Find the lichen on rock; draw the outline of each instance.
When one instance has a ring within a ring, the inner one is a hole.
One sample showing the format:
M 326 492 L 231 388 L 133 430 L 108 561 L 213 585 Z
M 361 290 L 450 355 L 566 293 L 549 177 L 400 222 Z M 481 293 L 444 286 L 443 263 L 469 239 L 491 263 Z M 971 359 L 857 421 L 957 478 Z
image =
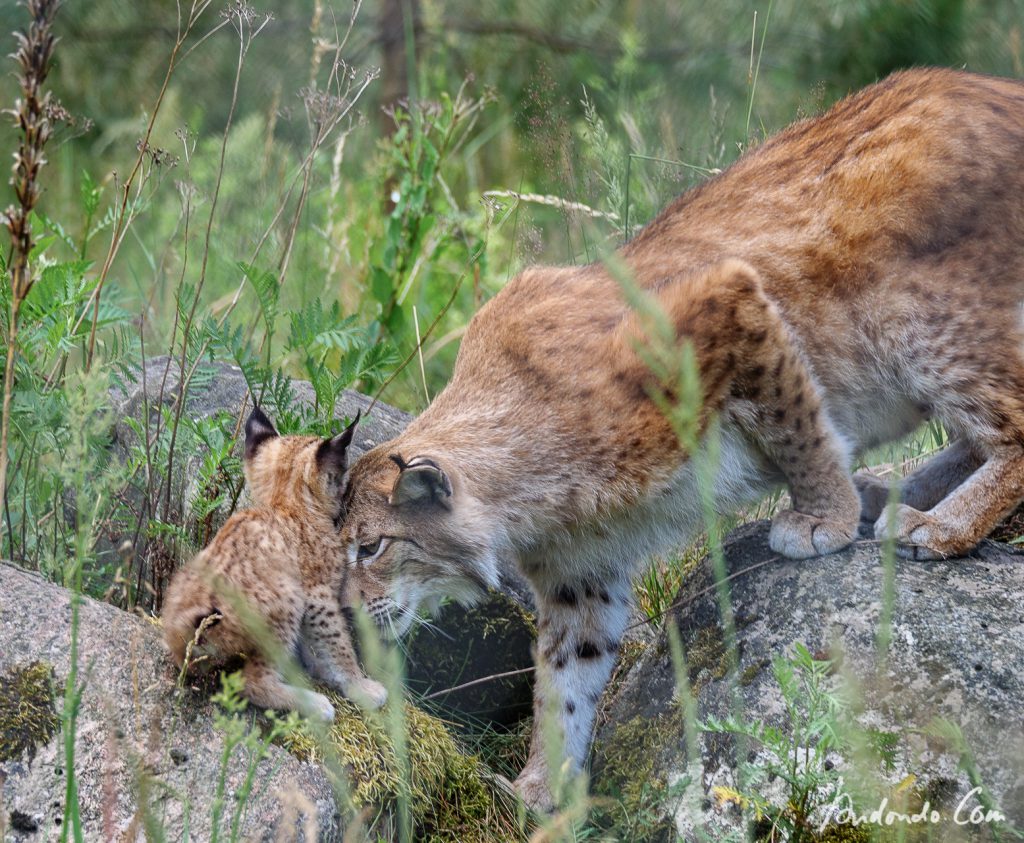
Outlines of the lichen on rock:
M 52 666 L 43 661 L 35 661 L 23 666 L 12 667 L 0 674 L 0 761 L 18 761 L 26 754 L 31 762 L 39 746 L 47 744 L 59 727 L 61 721 L 54 707 L 54 671 Z
M 633 817 L 641 817 L 649 814 L 651 805 L 663 803 L 670 786 L 663 763 L 663 754 L 686 726 L 682 706 L 673 705 L 655 716 L 637 716 L 626 722 L 614 724 L 600 760 L 601 770 L 595 785 L 595 794 L 614 798 L 622 811 Z M 662 836 L 654 833 L 654 829 L 647 829 L 653 840 Z M 667 820 L 656 824 L 669 827 Z

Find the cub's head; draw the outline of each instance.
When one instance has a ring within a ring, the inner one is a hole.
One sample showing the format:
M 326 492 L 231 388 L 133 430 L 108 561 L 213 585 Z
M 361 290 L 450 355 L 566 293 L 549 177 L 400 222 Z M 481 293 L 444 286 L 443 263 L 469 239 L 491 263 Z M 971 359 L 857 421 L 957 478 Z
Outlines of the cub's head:
M 267 507 L 286 514 L 304 514 L 325 516 L 333 520 L 340 519 L 348 465 L 347 453 L 359 416 L 339 435 L 327 439 L 297 435 L 279 436 L 270 419 L 256 406 L 247 420 L 245 428 L 244 471 L 251 498 L 256 506 Z
M 351 468 L 344 497 L 342 539 L 348 555 L 352 596 L 359 599 L 383 633 L 395 637 L 406 631 L 420 608 L 434 609 L 441 598 L 448 596 L 463 604 L 472 603 L 498 582 L 497 565 L 492 536 L 482 507 L 468 492 L 458 476 L 441 456 L 409 455 L 408 459 L 387 443 L 364 454 Z

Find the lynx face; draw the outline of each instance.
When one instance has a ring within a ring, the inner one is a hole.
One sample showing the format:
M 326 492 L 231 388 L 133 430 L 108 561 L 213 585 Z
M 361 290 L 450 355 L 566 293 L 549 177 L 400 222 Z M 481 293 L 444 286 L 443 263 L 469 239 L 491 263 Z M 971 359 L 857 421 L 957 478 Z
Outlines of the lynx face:
M 497 579 L 485 527 L 472 517 L 476 508 L 457 488 L 443 468 L 430 458 L 418 457 L 409 460 L 377 449 L 367 454 L 353 467 L 344 499 L 342 537 L 350 569 L 349 584 L 353 599 L 359 598 L 382 632 L 394 638 L 404 633 L 415 619 L 419 608 L 433 610 L 444 595 L 466 606 L 478 600 Z

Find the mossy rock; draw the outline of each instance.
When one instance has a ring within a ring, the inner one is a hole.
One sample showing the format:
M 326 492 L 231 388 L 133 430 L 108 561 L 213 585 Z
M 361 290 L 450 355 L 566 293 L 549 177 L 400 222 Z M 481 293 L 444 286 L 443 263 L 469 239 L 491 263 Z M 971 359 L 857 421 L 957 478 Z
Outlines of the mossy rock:
M 428 695 L 486 677 L 531 668 L 532 662 L 531 648 L 535 630 L 532 616 L 516 599 L 502 592 L 492 592 L 487 599 L 473 607 L 447 606 L 433 622 L 434 629 L 420 626 L 407 642 L 407 685 L 413 694 Z M 443 694 L 431 702 L 445 714 L 462 722 L 509 728 L 532 713 L 532 673 L 525 672 Z
M 1024 649 L 1024 567 L 1015 549 L 985 542 L 967 558 L 922 562 L 900 559 L 884 589 L 886 563 L 876 542 L 857 542 L 845 550 L 809 561 L 782 559 L 769 548 L 767 521 L 738 528 L 725 540 L 723 561 L 737 648 L 730 654 L 721 598 L 722 568 L 713 558 L 703 561 L 685 582 L 665 623 L 675 625 L 685 658 L 697 722 L 723 721 L 740 711 L 742 720 L 780 729 L 798 746 L 771 663 L 801 641 L 813 655 L 843 659 L 834 679 L 840 688 L 852 688 L 856 721 L 867 742 L 880 736 L 892 741 L 879 765 L 854 753 L 835 759 L 846 781 L 874 782 L 881 794 L 864 806 L 873 811 L 884 796 L 895 806 L 892 789 L 913 778 L 921 794 L 909 807 L 927 802 L 942 815 L 937 825 L 898 828 L 904 843 L 927 839 L 954 841 L 991 838 L 992 823 L 972 830 L 955 825 L 955 809 L 980 779 L 993 803 L 1017 827 L 1024 826 L 1024 740 L 1019 727 L 1024 688 L 1019 667 Z M 752 764 L 766 772 L 765 757 L 727 733 L 711 730 L 687 736 L 684 722 L 671 717 L 679 691 L 668 633 L 662 631 L 623 678 L 599 721 L 592 762 L 594 786 L 635 817 L 649 815 L 674 822 L 676 839 L 718 839 L 746 834 L 751 817 L 733 803 L 715 798 L 714 788 L 734 788 Z M 787 804 L 788 784 L 778 776 L 758 780 L 757 795 L 782 810 Z M 649 789 L 686 780 L 692 784 L 680 798 L 646 810 Z M 863 827 L 837 824 L 808 839 L 857 843 L 865 838 Z M 886 594 L 890 600 L 891 638 L 879 648 Z M 870 839 L 885 843 L 890 829 L 869 826 Z
M 48 743 L 60 725 L 60 719 L 56 712 L 54 704 L 54 667 L 44 662 L 36 661 L 27 665 L 13 667 L 0 674 L 0 761 L 18 761 L 27 755 L 29 762 L 33 759 L 38 748 Z
M 336 693 L 326 691 L 337 713 L 327 735 L 336 758 L 347 773 L 347 788 L 352 807 L 366 815 L 372 832 L 388 840 L 398 838 L 397 804 L 402 796 L 408 796 L 415 840 L 427 842 L 460 841 L 467 843 L 497 843 L 521 839 L 515 800 L 482 765 L 476 756 L 464 753 L 442 721 L 407 703 L 397 718 L 390 706 L 381 711 L 365 712 Z M 304 726 L 284 738 L 283 745 L 302 760 L 326 763 L 323 743 Z M 406 735 L 404 755 L 396 746 L 395 734 Z

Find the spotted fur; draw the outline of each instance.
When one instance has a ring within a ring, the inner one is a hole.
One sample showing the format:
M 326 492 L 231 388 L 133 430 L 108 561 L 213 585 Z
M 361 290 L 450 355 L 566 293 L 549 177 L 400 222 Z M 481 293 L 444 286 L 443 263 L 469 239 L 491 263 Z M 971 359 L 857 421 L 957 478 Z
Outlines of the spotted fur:
M 924 558 L 965 554 L 1024 496 L 1024 84 L 936 68 L 898 73 L 765 141 L 724 172 L 680 197 L 618 253 L 619 260 L 694 349 L 704 395 L 701 431 L 717 430 L 719 445 L 714 508 L 727 513 L 784 484 L 793 506 L 775 517 L 769 539 L 776 552 L 800 559 L 838 550 L 850 542 L 863 513 L 881 538 L 891 531 L 903 555 Z M 505 564 L 518 564 L 534 586 L 539 611 L 537 709 L 556 711 L 572 763 L 585 763 L 597 700 L 610 674 L 629 612 L 630 582 L 637 560 L 686 538 L 702 521 L 698 479 L 691 459 L 655 399 L 659 385 L 636 349 L 646 333 L 604 264 L 525 270 L 482 309 L 469 325 L 450 384 L 400 437 L 369 452 L 352 467 L 343 532 L 357 582 L 387 624 L 411 614 L 420 600 L 448 590 L 467 600 Z M 907 433 L 929 417 L 941 420 L 956 444 L 907 479 L 892 518 L 882 511 L 888 490 L 872 477 L 850 478 L 851 456 Z M 548 803 L 545 753 L 539 732 L 517 788 L 532 805 Z
M 244 658 L 245 695 L 259 707 L 298 710 L 330 721 L 335 710 L 324 695 L 288 684 L 281 676 L 280 659 L 296 654 L 313 676 L 360 701 L 377 707 L 387 699 L 385 689 L 360 671 L 346 621 L 348 600 L 343 548 L 337 529 L 345 487 L 348 448 L 354 425 L 333 439 L 280 435 L 257 407 L 247 422 L 244 468 L 254 507 L 231 516 L 206 549 L 174 576 L 162 612 L 165 640 L 179 668 L 183 664 L 187 649 L 199 630 L 198 654 L 209 655 L 216 664 L 238 655 Z

